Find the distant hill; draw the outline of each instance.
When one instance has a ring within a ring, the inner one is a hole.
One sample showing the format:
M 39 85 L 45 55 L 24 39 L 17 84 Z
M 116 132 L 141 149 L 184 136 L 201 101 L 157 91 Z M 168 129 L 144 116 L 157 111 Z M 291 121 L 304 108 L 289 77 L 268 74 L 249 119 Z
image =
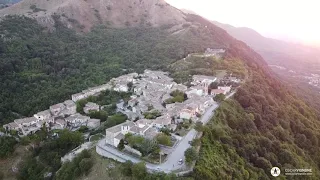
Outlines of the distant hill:
M 22 0 L 0 0 L 0 9 L 6 8 L 12 5 L 21 1 Z
M 12 4 L 20 2 L 22 0 L 0 0 L 0 4 Z
M 114 27 L 135 27 L 143 25 L 156 27 L 168 24 L 181 24 L 185 22 L 185 16 L 181 11 L 169 5 L 163 0 L 150 0 L 146 1 L 136 0 L 116 0 L 118 1 L 100 0 L 81 1 L 75 0 L 46 0 L 42 1 L 36 0 L 25 0 L 10 7 L 0 10 L 0 17 L 9 14 L 18 14 L 37 19 L 39 23 L 52 29 L 54 22 L 52 15 L 55 15 L 61 19 L 63 23 L 69 27 L 77 27 L 86 32 L 96 24 L 105 24 Z
M 211 21 L 216 25 L 227 31 L 233 37 L 244 42 L 263 56 L 268 63 L 283 66 L 292 69 L 296 71 L 317 70 L 320 66 L 320 53 L 319 49 L 313 48 L 298 44 L 290 43 L 270 38 L 266 38 L 254 30 L 249 28 L 243 27 L 238 28 L 227 24 L 223 24 L 216 21 Z

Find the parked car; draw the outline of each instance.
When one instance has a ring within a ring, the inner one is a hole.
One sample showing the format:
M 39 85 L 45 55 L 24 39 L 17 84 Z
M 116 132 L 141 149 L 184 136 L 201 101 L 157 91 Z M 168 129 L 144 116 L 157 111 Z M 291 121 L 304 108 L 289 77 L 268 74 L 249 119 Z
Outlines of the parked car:
M 178 162 L 179 165 L 182 165 L 183 164 L 183 160 L 181 158 Z

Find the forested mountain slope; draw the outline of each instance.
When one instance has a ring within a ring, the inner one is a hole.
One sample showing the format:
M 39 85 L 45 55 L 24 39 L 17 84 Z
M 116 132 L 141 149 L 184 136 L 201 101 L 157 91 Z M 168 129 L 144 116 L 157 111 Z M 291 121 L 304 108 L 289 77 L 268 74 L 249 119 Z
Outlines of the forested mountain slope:
M 190 52 L 203 51 L 208 47 L 227 47 L 230 38 L 225 32 L 218 29 L 204 29 L 199 26 L 188 26 L 179 33 L 170 34 L 167 30 L 170 26 L 155 28 L 145 27 L 137 28 L 115 29 L 102 26 L 97 27 L 87 34 L 80 35 L 67 28 L 56 18 L 56 31 L 50 32 L 45 31 L 36 21 L 28 18 L 7 16 L 5 20 L 0 23 L 0 33 L 2 37 L 0 41 L 0 80 L 1 86 L 0 123 L 10 122 L 19 115 L 26 116 L 31 116 L 35 113 L 46 109 L 51 105 L 70 98 L 70 95 L 92 86 L 104 83 L 113 77 L 132 71 L 140 72 L 147 68 L 157 69 L 166 68 L 168 64 L 184 57 Z M 188 20 L 191 24 L 194 20 L 191 16 Z M 211 38 L 211 41 L 203 41 Z
M 196 165 L 194 175 L 195 179 L 270 179 L 270 167 L 312 168 L 315 179 L 320 171 L 319 149 L 320 127 L 319 116 L 313 109 L 309 107 L 283 85 L 275 79 L 261 56 L 255 52 L 244 43 L 234 39 L 223 30 L 197 15 L 183 14 L 185 22 L 178 31 L 172 31 L 172 27 L 178 26 L 170 23 L 158 26 L 143 25 L 138 27 L 113 28 L 101 25 L 92 28 L 90 32 L 83 34 L 78 34 L 71 29 L 66 28 L 59 17 L 53 16 L 55 31 L 48 32 L 34 20 L 25 17 L 7 16 L 0 24 L 0 102 L 0 123 L 8 122 L 20 115 L 29 116 L 38 111 L 45 110 L 51 105 L 69 98 L 72 93 L 78 92 L 88 87 L 103 83 L 110 79 L 123 73 L 136 71 L 140 72 L 146 68 L 168 70 L 169 65 L 193 52 L 202 52 L 208 47 L 227 48 L 226 61 L 230 61 L 234 58 L 241 59 L 246 66 L 250 76 L 246 83 L 236 94 L 234 99 L 223 103 L 210 124 L 205 130 L 200 153 L 200 158 Z

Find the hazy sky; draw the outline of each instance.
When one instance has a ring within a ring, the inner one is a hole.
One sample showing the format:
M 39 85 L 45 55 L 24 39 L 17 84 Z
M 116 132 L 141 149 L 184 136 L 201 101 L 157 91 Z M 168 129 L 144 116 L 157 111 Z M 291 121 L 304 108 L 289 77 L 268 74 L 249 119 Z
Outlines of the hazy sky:
M 219 22 L 233 25 L 237 27 L 248 27 L 256 30 L 265 36 L 274 37 L 279 37 L 288 39 L 303 40 L 309 42 L 315 42 L 320 43 L 320 0 L 165 0 L 170 4 L 178 8 L 182 8 L 191 10 L 202 16 L 206 17 L 207 19 L 219 21 Z

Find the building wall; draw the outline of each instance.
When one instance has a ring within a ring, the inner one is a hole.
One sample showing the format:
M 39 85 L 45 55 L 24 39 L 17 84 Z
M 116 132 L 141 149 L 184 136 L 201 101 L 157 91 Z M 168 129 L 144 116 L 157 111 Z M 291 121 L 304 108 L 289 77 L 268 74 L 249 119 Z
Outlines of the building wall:
M 130 147 L 130 146 L 125 145 L 125 150 L 126 150 L 139 156 L 142 156 L 141 152 L 135 149 Z
M 120 142 L 120 141 L 121 140 L 114 138 L 114 144 L 112 144 L 116 147 L 118 147 L 118 146 Z
M 106 144 L 108 144 L 114 146 L 114 137 L 117 136 L 113 133 L 106 130 L 106 135 L 105 140 L 106 138 Z
M 89 128 L 96 128 L 100 126 L 100 123 L 99 122 L 93 123 L 95 122 L 88 122 L 87 125 Z

